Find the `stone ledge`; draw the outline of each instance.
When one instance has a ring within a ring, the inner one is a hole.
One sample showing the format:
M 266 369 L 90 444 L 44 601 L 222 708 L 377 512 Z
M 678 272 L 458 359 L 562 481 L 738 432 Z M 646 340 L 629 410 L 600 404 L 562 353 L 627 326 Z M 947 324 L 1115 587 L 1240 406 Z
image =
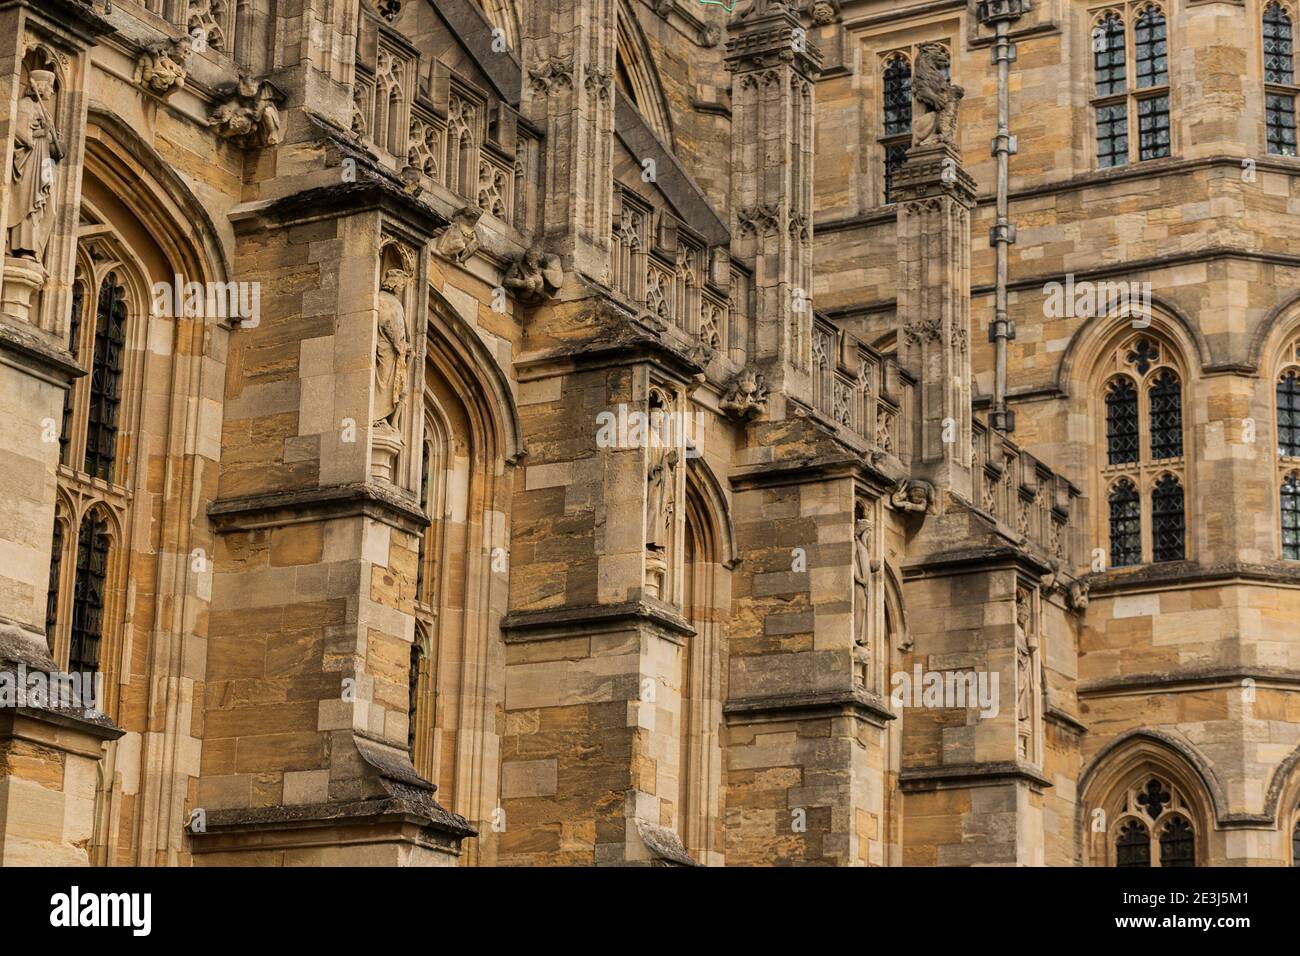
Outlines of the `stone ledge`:
M 987 762 L 934 767 L 903 769 L 899 775 L 900 788 L 905 792 L 930 791 L 968 787 L 999 786 L 1010 782 L 1023 781 L 1036 788 L 1052 787 L 1052 783 L 1039 769 L 1029 764 L 1018 761 L 992 761 Z
M 33 328 L 16 325 L 10 319 L 0 319 L 0 362 L 31 373 L 52 384 L 66 388 L 72 381 L 85 375 L 86 371 L 73 358 L 69 351 L 53 344 Z
M 397 489 L 370 482 L 262 494 L 216 500 L 208 509 L 208 516 L 218 531 L 242 531 L 302 522 L 361 515 L 396 524 L 405 530 L 416 531 L 429 525 L 430 520 L 412 496 Z
M 1300 670 L 1255 665 L 1251 666 L 1189 668 L 1168 672 L 1137 674 L 1079 682 L 1076 692 L 1079 697 L 1106 697 L 1146 691 L 1164 693 L 1210 685 L 1239 685 L 1242 680 L 1251 679 L 1258 683 L 1300 686 Z
M 552 609 L 510 612 L 502 620 L 500 625 L 505 643 L 522 643 L 535 640 L 571 638 L 584 635 L 574 633 L 575 628 L 591 628 L 599 632 L 607 632 L 629 624 L 645 623 L 656 626 L 684 637 L 693 637 L 697 633 L 694 627 L 671 607 L 654 601 L 643 600 L 609 605 L 562 606 Z
M 1107 594 L 1168 588 L 1184 588 L 1191 584 L 1209 584 L 1243 580 L 1300 587 L 1300 563 L 1285 563 L 1259 564 L 1240 562 L 1230 562 L 1208 565 L 1193 561 L 1182 561 L 1147 565 L 1133 570 L 1100 572 L 1087 575 L 1082 579 L 1088 584 L 1092 598 Z
M 756 722 L 769 722 L 831 716 L 853 716 L 882 728 L 897 717 L 879 695 L 860 690 L 847 691 L 802 692 L 730 700 L 723 706 L 723 713 L 730 723 L 745 720 Z

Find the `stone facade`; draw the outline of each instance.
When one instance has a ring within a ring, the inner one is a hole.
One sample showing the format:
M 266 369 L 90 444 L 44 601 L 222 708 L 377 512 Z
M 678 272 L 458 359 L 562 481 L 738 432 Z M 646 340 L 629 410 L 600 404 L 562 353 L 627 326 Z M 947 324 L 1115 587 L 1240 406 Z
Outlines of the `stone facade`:
M 1292 248 L 1300 167 L 1283 118 L 1300 91 L 1281 43 L 1300 13 L 1286 2 L 1015 0 L 742 0 L 736 7 L 683 0 L 460 0 L 238 5 L 16 0 L 0 13 L 5 255 L 0 280 L 0 734 L 0 863 L 92 865 L 1295 865 L 1300 844 L 1300 417 L 1300 249 Z M 98 674 L 95 701 L 3 696 L 23 674 Z M 1006 71 L 1006 136 L 999 136 L 999 69 Z

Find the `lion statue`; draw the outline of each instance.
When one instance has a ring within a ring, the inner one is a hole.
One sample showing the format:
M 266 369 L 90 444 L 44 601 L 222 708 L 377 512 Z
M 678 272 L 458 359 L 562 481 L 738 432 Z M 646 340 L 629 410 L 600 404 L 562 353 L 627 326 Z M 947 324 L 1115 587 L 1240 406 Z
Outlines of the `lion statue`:
M 913 96 L 913 146 L 927 146 L 939 144 L 956 145 L 957 116 L 959 103 L 964 94 L 964 89 L 949 82 L 950 55 L 944 47 L 934 42 L 921 45 L 915 62 L 912 88 Z

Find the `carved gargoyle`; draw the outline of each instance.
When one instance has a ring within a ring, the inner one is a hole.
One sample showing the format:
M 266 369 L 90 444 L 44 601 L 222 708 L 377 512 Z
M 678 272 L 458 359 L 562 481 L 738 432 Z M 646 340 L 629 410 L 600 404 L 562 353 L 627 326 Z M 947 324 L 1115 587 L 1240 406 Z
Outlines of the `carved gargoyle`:
M 891 506 L 897 510 L 910 513 L 928 513 L 934 501 L 934 487 L 930 482 L 920 479 L 905 478 L 899 481 L 892 493 L 890 499 Z
M 219 102 L 208 120 L 209 127 L 215 130 L 218 136 L 246 148 L 259 148 L 277 145 L 281 140 L 281 123 L 276 103 L 282 97 L 269 82 L 242 75 L 237 83 L 224 85 L 217 90 Z
M 473 256 L 481 244 L 475 227 L 482 215 L 482 210 L 476 206 L 466 205 L 455 213 L 450 224 L 440 236 L 436 246 L 438 254 L 457 263 L 463 263 Z
M 1077 581 L 1070 586 L 1068 594 L 1068 602 L 1071 609 L 1077 611 L 1082 611 L 1088 607 L 1089 601 L 1089 584 Z
M 520 303 L 527 305 L 539 305 L 551 300 L 559 290 L 563 281 L 563 272 L 559 258 L 542 250 L 540 246 L 534 245 L 512 263 L 507 271 L 502 284 Z
M 925 43 L 920 46 L 916 59 L 912 84 L 913 102 L 913 146 L 924 146 L 943 144 L 956 146 L 958 107 L 965 90 L 951 83 L 948 77 L 950 70 L 950 54 L 941 44 Z
M 767 411 L 768 395 L 769 391 L 763 375 L 748 365 L 737 373 L 730 383 L 720 403 L 720 408 L 730 417 L 739 421 L 752 420 Z
M 187 36 L 152 42 L 145 46 L 137 60 L 135 81 L 149 91 L 160 97 L 165 97 L 183 87 L 187 78 L 190 53 L 192 49 L 191 39 Z

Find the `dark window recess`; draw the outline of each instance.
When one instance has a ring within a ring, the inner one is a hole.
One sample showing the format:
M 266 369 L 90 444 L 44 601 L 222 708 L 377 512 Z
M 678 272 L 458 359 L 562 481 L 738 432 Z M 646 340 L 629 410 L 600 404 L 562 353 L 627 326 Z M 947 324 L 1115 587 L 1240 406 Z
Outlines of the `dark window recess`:
M 1300 457 L 1300 378 L 1295 371 L 1287 371 L 1277 384 L 1278 453 L 1280 457 Z
M 907 61 L 900 57 L 891 60 L 884 71 L 883 82 L 884 104 L 884 136 L 889 137 L 910 133 L 912 120 L 911 69 Z
M 123 288 L 117 284 L 116 273 L 110 273 L 101 285 L 97 307 L 93 363 L 91 375 L 85 458 L 85 472 L 96 477 L 110 480 L 116 456 L 119 414 L 121 401 L 120 388 L 122 375 L 127 314 Z
M 1138 16 L 1135 34 L 1136 88 L 1141 89 L 1167 85 L 1168 79 L 1166 22 L 1164 16 L 1156 9 L 1149 7 Z
M 45 623 L 45 631 L 49 648 L 53 653 L 56 624 L 57 626 L 58 590 L 63 544 L 63 522 L 56 517 L 53 527 L 52 546 Z
M 1123 103 L 1097 107 L 1097 155 L 1099 167 L 1104 168 L 1123 166 L 1128 163 L 1128 136 L 1127 105 Z
M 1125 27 L 1123 22 L 1116 14 L 1110 14 L 1100 23 L 1095 26 L 1092 34 L 1094 59 L 1094 68 L 1097 97 L 1125 93 L 1126 89 Z
M 1159 816 L 1163 809 L 1167 807 L 1172 799 L 1172 795 L 1166 787 L 1158 780 L 1153 778 L 1149 780 L 1145 788 L 1137 797 L 1137 803 L 1142 806 L 1149 817 L 1154 820 Z
M 73 672 L 93 672 L 99 669 L 101 644 L 103 630 L 109 545 L 110 541 L 106 522 L 97 511 L 92 511 L 82 522 L 77 541 L 77 562 L 68 671 Z
M 1107 446 L 1108 464 L 1113 465 L 1136 463 L 1139 459 L 1139 432 L 1137 392 L 1131 380 L 1125 376 L 1112 381 L 1106 396 L 1107 422 Z
M 1122 868 L 1151 867 L 1149 830 L 1140 820 L 1128 819 L 1120 827 L 1116 842 L 1116 866 Z
M 431 447 L 429 443 L 425 442 L 422 449 L 421 466 L 421 496 L 420 501 L 421 507 L 427 511 L 432 507 L 429 499 L 430 477 Z M 421 535 L 418 548 L 416 575 L 416 598 L 420 601 L 425 601 L 425 581 L 426 541 L 428 534 L 427 528 Z
M 411 646 L 408 695 L 408 752 L 413 760 L 415 755 L 416 728 L 417 722 L 419 674 L 420 663 L 422 656 L 419 631 Z
M 1177 375 L 1166 369 L 1158 374 L 1149 392 L 1150 436 L 1151 458 L 1156 461 L 1182 457 L 1183 451 L 1181 408 L 1181 387 Z
M 1114 486 L 1109 497 L 1110 551 L 1112 568 L 1141 564 L 1141 501 L 1131 480 L 1123 479 Z
M 1263 19 L 1263 31 L 1265 82 L 1271 84 L 1292 85 L 1294 81 L 1293 62 L 1293 32 L 1291 20 L 1286 11 L 1278 3 L 1271 3 L 1266 7 Z
M 1181 816 L 1172 816 L 1161 829 L 1160 838 L 1160 867 L 1195 867 L 1195 842 L 1193 830 L 1189 822 Z
M 1139 136 L 1139 158 L 1142 161 L 1170 156 L 1170 128 L 1169 99 L 1168 95 L 1161 95 L 1138 100 Z
M 1293 858 L 1292 867 L 1300 867 L 1300 820 L 1298 820 L 1292 834 L 1292 848 Z
M 885 150 L 885 203 L 893 202 L 894 180 L 897 172 L 904 164 L 909 143 L 886 145 Z
M 1269 93 L 1266 96 L 1266 125 L 1268 149 L 1270 154 L 1288 156 L 1297 156 L 1297 145 L 1295 99 L 1293 95 Z
M 69 349 L 74 360 L 80 361 L 80 339 L 82 312 L 84 301 L 84 284 L 78 280 L 73 286 L 69 325 Z M 74 385 L 70 384 L 65 393 L 59 442 L 60 446 L 60 461 L 64 464 L 68 464 L 68 450 L 73 409 L 73 393 Z
M 1300 473 L 1293 473 L 1286 476 L 1281 486 L 1280 503 L 1283 559 L 1300 561 Z
M 1157 562 L 1184 560 L 1185 555 L 1185 525 L 1184 492 L 1177 479 L 1171 475 L 1165 475 L 1158 480 L 1152 491 L 1153 560 Z

